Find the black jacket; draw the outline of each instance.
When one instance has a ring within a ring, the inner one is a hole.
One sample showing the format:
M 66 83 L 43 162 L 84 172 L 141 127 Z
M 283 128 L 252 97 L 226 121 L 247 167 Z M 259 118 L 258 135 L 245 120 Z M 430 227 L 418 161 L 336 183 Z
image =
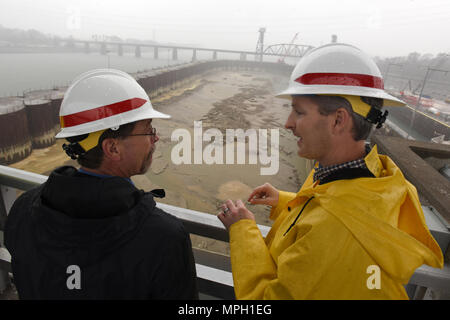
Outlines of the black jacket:
M 5 244 L 10 253 L 15 284 L 21 299 L 198 299 L 195 267 L 190 238 L 179 220 L 157 208 L 152 195 L 136 188 L 127 180 L 119 177 L 99 178 L 80 173 L 74 167 L 61 167 L 52 172 L 46 183 L 21 195 L 14 203 L 7 220 L 5 230 Z

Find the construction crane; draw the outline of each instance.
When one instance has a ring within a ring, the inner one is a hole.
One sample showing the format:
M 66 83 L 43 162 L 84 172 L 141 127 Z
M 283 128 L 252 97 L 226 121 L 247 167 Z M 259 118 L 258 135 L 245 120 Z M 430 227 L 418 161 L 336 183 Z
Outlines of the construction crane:
M 284 60 L 286 56 L 290 53 L 291 49 L 291 47 L 294 42 L 297 38 L 298 34 L 298 32 L 297 32 L 292 39 L 288 46 L 287 46 L 285 54 L 280 58 L 278 59 L 278 63 L 285 63 L 285 61 Z

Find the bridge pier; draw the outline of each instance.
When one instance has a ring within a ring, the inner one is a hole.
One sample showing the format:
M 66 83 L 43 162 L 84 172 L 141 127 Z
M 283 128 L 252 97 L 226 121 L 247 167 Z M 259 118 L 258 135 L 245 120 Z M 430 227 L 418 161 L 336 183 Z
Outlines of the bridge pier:
M 154 59 L 158 59 L 158 47 L 154 47 Z
M 118 54 L 119 56 L 123 56 L 123 48 L 122 44 L 119 44 L 118 47 Z
M 90 53 L 90 47 L 88 42 L 85 42 L 84 47 L 84 51 L 86 54 Z
M 213 60 L 217 60 L 217 51 L 213 51 Z
M 66 47 L 71 48 L 69 49 L 74 49 L 75 47 L 75 41 L 73 39 L 69 39 L 66 43 Z
M 100 54 L 102 55 L 106 55 L 107 51 L 107 48 L 105 43 L 102 43 L 100 49 Z
M 246 53 L 243 53 L 243 51 L 240 55 L 240 60 L 242 61 L 246 61 Z
M 198 61 L 197 60 L 197 51 L 195 48 L 193 51 L 192 62 Z
M 177 56 L 177 48 L 173 48 L 172 57 L 173 60 L 177 60 L 178 59 Z
M 136 46 L 135 51 L 135 57 L 140 58 L 141 56 L 141 48 L 140 46 Z

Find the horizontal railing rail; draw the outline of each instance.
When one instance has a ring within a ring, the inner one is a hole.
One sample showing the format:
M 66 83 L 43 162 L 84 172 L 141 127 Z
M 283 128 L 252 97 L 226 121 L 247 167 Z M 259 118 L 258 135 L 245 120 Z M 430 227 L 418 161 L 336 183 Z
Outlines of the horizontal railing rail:
M 207 298 L 234 299 L 234 290 L 229 256 L 219 253 L 193 247 L 200 293 Z M 189 233 L 225 242 L 229 241 L 228 233 L 215 215 L 196 211 L 157 202 L 158 207 L 181 220 Z M 3 223 L 17 195 L 17 190 L 28 190 L 41 184 L 47 180 L 47 176 L 37 174 L 0 165 L 0 218 Z M 423 298 L 427 288 L 449 295 L 450 291 L 450 265 L 446 264 L 444 269 L 436 269 L 424 265 L 417 269 L 406 288 L 410 297 L 418 299 Z M 439 243 L 443 251 L 446 251 L 450 238 L 450 232 L 438 224 L 437 218 L 428 217 L 430 231 L 440 239 Z M 0 248 L 0 292 L 7 284 L 6 274 L 11 273 L 10 256 L 6 248 Z M 262 225 L 258 225 L 262 235 L 266 236 L 270 228 Z M 432 211 L 424 207 L 426 215 L 433 215 Z

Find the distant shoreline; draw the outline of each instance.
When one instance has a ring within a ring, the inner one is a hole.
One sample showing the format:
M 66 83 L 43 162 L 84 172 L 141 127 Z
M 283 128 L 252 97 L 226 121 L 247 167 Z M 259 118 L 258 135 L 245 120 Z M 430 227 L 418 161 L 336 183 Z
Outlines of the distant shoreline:
M 0 46 L 0 54 L 23 54 L 28 53 L 32 54 L 41 53 L 85 53 L 85 49 L 81 47 L 77 47 L 73 48 L 57 46 L 41 46 L 43 47 L 33 46 L 28 47 L 26 46 Z M 87 54 L 100 53 L 100 48 L 93 46 Z M 123 50 L 124 53 L 134 53 L 134 49 L 129 49 L 125 47 Z M 142 48 L 141 51 L 145 52 L 149 52 L 153 53 L 153 48 Z M 113 54 L 117 54 L 116 48 L 110 51 Z M 167 51 L 160 47 L 160 52 Z
M 81 48 L 77 48 L 53 47 L 41 47 L 9 46 L 1 46 L 0 49 L 0 54 L 5 54 L 28 53 L 32 54 L 39 53 L 78 53 L 83 52 L 85 51 Z

